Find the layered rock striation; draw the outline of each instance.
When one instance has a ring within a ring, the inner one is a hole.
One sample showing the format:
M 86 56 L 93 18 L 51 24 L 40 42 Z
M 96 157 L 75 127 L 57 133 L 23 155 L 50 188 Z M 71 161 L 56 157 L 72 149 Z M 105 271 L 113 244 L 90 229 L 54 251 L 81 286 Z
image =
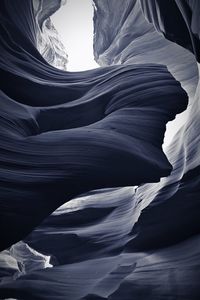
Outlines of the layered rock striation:
M 6 228 L 6 232 L 1 234 L 1 249 L 0 272 L 1 276 L 0 293 L 3 298 L 31 299 L 110 300 L 148 299 L 152 300 L 171 299 L 199 299 L 199 217 L 199 129 L 199 89 L 197 68 L 199 32 L 198 17 L 199 6 L 198 1 L 163 1 L 155 0 L 141 1 L 95 0 L 94 31 L 94 54 L 101 68 L 79 73 L 64 72 L 49 65 L 37 50 L 37 22 L 31 1 L 12 1 L 6 0 L 1 2 L 1 58 L 0 62 L 1 82 L 1 124 L 0 129 L 1 141 L 1 194 L 0 201 L 1 227 Z M 167 122 L 186 109 L 185 122 L 163 153 L 162 146 Z M 170 23 L 169 14 L 173 17 Z

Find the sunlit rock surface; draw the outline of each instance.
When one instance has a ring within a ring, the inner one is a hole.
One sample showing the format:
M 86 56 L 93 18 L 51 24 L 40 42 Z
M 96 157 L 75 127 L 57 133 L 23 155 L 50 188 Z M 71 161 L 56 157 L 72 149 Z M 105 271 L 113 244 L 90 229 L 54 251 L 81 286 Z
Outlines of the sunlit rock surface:
M 68 57 L 66 48 L 61 41 L 59 35 L 50 18 L 53 13 L 60 9 L 61 5 L 65 4 L 65 2 L 60 0 L 53 1 L 41 0 L 33 0 L 34 15 L 36 19 L 37 39 L 37 47 L 39 51 L 48 63 L 49 63 L 57 68 L 64 70 L 67 70 Z
M 57 70 L 46 64 L 36 49 L 37 39 L 34 30 L 35 19 L 29 1 L 16 1 L 11 10 L 11 1 L 5 0 L 0 3 L 3 13 L 1 35 L 4 42 L 0 47 L 4 57 L 0 63 L 2 76 L 1 87 L 1 174 L 2 179 L 0 209 L 2 226 L 7 231 L 1 235 L 1 249 L 20 241 L 0 254 L 0 294 L 2 298 L 34 299 L 130 300 L 134 298 L 143 300 L 179 299 L 196 300 L 200 299 L 199 274 L 200 264 L 199 245 L 200 241 L 199 200 L 200 163 L 199 134 L 200 125 L 199 114 L 199 90 L 196 60 L 193 53 L 197 56 L 199 30 L 198 17 L 199 6 L 198 1 L 95 1 L 95 25 L 94 48 L 95 58 L 106 67 L 82 73 L 69 73 Z M 176 114 L 187 108 L 183 125 L 165 150 L 166 156 L 161 152 L 166 122 L 173 119 Z M 179 35 L 189 15 L 187 26 L 191 40 L 180 40 Z M 175 31 L 168 24 L 169 14 L 176 18 Z M 22 38 L 18 31 L 22 19 L 26 26 Z M 174 77 L 179 81 L 189 95 L 189 107 L 187 96 Z M 172 3 L 177 8 L 171 12 L 168 2 Z M 9 40 L 5 32 L 5 26 L 12 36 Z M 12 23 L 4 23 L 5 17 Z M 167 37 L 169 41 L 162 36 L 161 31 Z M 179 4 L 185 3 L 184 10 Z M 21 10 L 20 19 L 16 18 Z M 14 51 L 10 52 L 11 44 Z M 145 16 L 151 23 L 146 22 Z
M 149 7 L 148 5 L 149 1 L 127 0 L 122 1 L 110 0 L 95 0 L 94 27 L 94 55 L 97 62 L 102 66 L 116 64 L 154 63 L 158 63 L 166 65 L 175 78 L 179 80 L 190 96 L 193 96 L 195 92 L 197 83 L 197 70 L 196 61 L 193 55 L 183 48 L 165 38 L 162 34 L 157 32 L 154 26 L 145 19 L 140 2 L 147 2 L 146 6 Z M 165 13 L 169 8 L 170 14 L 172 10 L 169 6 L 176 2 L 166 0 L 162 6 Z M 178 22 L 175 22 L 176 25 L 172 24 L 172 27 L 177 27 Z M 158 2 L 156 1 L 152 1 L 152 5 Z M 157 5 L 159 16 L 159 5 Z M 163 1 L 158 1 L 163 3 Z M 169 22 L 171 22 L 171 17 Z

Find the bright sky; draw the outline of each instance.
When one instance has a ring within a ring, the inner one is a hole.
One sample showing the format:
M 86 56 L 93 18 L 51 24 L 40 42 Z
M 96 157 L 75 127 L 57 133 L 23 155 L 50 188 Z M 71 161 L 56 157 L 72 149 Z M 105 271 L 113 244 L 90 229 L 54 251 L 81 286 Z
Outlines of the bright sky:
M 93 11 L 92 0 L 67 0 L 67 3 L 58 10 L 51 18 L 54 24 L 60 35 L 62 41 L 66 48 L 68 55 L 69 62 L 67 66 L 67 71 L 81 71 L 85 70 L 92 69 L 99 67 L 94 60 L 93 53 Z

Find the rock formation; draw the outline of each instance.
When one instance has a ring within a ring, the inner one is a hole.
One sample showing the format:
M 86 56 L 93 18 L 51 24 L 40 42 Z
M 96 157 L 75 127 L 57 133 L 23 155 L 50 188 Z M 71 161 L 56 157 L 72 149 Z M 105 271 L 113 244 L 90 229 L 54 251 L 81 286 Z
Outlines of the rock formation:
M 36 33 L 37 39 L 37 48 L 47 62 L 56 67 L 63 70 L 67 70 L 68 56 L 65 47 L 61 41 L 58 33 L 52 22 L 50 17 L 54 13 L 60 8 L 64 1 L 58 0 L 54 1 L 38 0 L 33 0 L 34 13 L 36 20 L 35 24 L 37 29 Z
M 0 277 L 0 294 L 2 298 L 26 299 L 113 300 L 150 299 L 154 300 L 169 299 L 185 299 L 196 300 L 200 298 L 199 277 L 200 256 L 198 247 L 200 242 L 199 225 L 200 138 L 198 66 L 199 58 L 199 33 L 198 14 L 200 6 L 197 0 L 100 0 L 95 0 L 94 31 L 94 56 L 102 68 L 78 73 L 65 72 L 48 65 L 37 49 L 37 27 L 41 24 L 35 16 L 31 0 L 18 1 L 2 0 L 0 4 L 1 55 L 0 59 L 1 89 L 0 134 L 1 138 L 0 163 L 1 170 L 0 211 L 1 228 L 5 228 L 1 235 Z M 167 122 L 186 109 L 187 118 L 164 153 L 162 147 Z M 40 14 L 43 23 L 49 15 L 45 12 Z

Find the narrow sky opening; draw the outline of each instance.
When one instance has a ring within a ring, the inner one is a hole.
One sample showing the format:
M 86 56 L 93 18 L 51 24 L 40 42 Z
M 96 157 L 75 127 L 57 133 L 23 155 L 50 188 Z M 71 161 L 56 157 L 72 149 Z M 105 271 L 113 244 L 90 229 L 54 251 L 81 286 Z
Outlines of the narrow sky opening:
M 60 36 L 61 40 L 65 46 L 67 51 L 69 61 L 67 67 L 67 71 L 82 71 L 97 68 L 100 66 L 94 61 L 93 50 L 93 7 L 92 0 L 67 0 L 67 3 L 58 10 L 51 18 Z

